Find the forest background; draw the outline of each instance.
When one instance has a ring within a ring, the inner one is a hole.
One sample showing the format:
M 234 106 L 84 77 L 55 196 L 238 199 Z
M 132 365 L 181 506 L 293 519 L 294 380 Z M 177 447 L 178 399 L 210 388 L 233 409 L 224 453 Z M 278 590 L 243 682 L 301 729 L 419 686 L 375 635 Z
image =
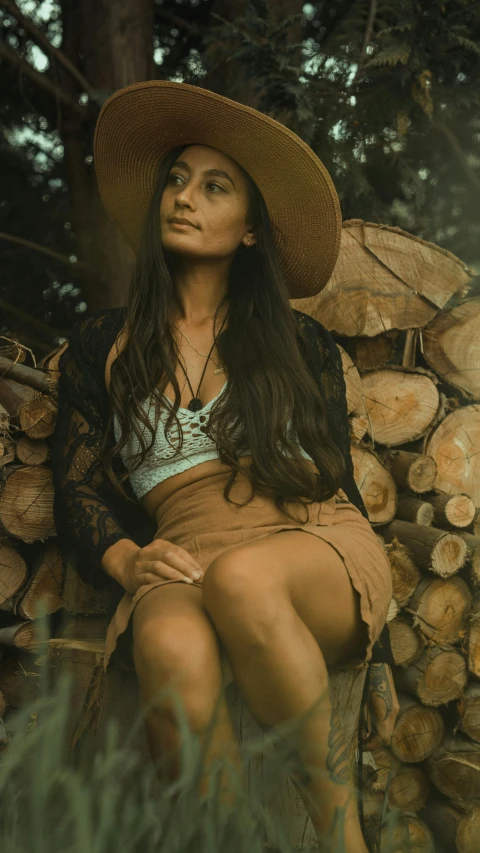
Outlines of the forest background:
M 97 310 L 124 304 L 132 254 L 104 211 L 96 188 L 92 151 L 95 122 L 102 104 L 114 90 L 138 80 L 161 79 L 194 83 L 254 107 L 289 126 L 309 144 L 330 170 L 339 194 L 344 219 L 355 218 L 395 225 L 448 249 L 480 273 L 480 2 L 472 0 L 332 0 L 308 3 L 299 0 L 7 0 L 0 0 L 0 334 L 17 338 L 40 358 L 63 341 L 79 318 Z M 474 282 L 471 295 L 480 293 L 480 275 Z

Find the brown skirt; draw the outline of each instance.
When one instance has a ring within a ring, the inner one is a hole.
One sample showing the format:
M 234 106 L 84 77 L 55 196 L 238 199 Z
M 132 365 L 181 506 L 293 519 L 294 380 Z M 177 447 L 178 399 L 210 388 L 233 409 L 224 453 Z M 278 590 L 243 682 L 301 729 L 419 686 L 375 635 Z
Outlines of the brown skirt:
M 198 562 L 205 574 L 214 558 L 233 547 L 283 530 L 300 529 L 312 534 L 329 543 L 342 557 L 353 586 L 360 593 L 362 619 L 367 625 L 369 638 L 366 651 L 362 649 L 358 657 L 338 669 L 346 670 L 360 669 L 367 665 L 372 655 L 372 647 L 384 627 L 392 595 L 392 578 L 389 560 L 370 523 L 350 501 L 342 489 L 326 501 L 311 503 L 305 508 L 298 504 L 288 503 L 288 509 L 300 522 L 294 523 L 276 507 L 273 499 L 258 492 L 249 504 L 239 507 L 225 500 L 223 492 L 230 471 L 216 473 L 183 487 L 168 497 L 160 506 L 157 515 L 158 528 L 155 536 L 169 540 L 186 549 Z M 133 669 L 131 616 L 139 600 L 152 589 L 165 584 L 184 582 L 180 580 L 162 579 L 140 587 L 135 594 L 124 593 L 108 626 L 105 646 L 104 669 L 114 660 Z M 238 502 L 247 500 L 251 488 L 246 477 L 238 475 L 229 497 Z M 194 585 L 202 588 L 201 580 Z

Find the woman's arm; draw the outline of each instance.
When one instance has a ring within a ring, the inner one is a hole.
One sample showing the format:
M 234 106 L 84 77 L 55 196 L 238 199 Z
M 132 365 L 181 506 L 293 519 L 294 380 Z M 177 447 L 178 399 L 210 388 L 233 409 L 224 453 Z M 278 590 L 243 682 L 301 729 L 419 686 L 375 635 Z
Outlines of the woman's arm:
M 136 547 L 133 539 L 121 523 L 118 511 L 120 501 L 104 472 L 101 460 L 101 451 L 106 421 L 106 399 L 92 364 L 89 348 L 88 330 L 91 325 L 91 317 L 72 330 L 68 346 L 59 359 L 58 408 L 55 430 L 50 440 L 54 493 L 54 519 L 64 560 L 68 562 L 85 582 L 99 588 L 108 586 L 113 578 L 119 582 L 118 566 L 111 558 L 113 552 L 106 553 L 114 545 L 123 541 L 122 549 Z

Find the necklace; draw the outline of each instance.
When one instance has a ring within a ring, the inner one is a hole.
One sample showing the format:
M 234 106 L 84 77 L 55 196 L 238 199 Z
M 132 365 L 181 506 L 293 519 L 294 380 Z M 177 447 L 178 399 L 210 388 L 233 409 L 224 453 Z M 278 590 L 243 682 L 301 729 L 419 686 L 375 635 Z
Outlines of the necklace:
M 187 407 L 190 411 L 195 412 L 203 408 L 203 404 L 198 396 L 199 389 L 212 351 L 216 343 L 218 336 L 222 330 L 227 318 L 225 317 L 218 334 L 214 337 L 214 341 L 207 357 L 199 353 L 199 354 L 207 358 L 196 393 L 195 395 L 186 371 L 181 362 L 179 362 L 182 369 L 185 374 L 191 392 L 193 396 Z M 215 372 L 221 372 L 219 369 Z M 224 368 L 221 368 L 222 371 Z
M 200 352 L 192 343 L 189 338 L 178 326 L 174 326 L 187 340 L 190 346 L 199 354 L 203 357 L 207 359 L 207 355 Z M 214 370 L 214 374 L 218 374 L 224 371 L 224 367 L 219 367 L 218 363 L 212 359 L 216 365 L 216 369 Z

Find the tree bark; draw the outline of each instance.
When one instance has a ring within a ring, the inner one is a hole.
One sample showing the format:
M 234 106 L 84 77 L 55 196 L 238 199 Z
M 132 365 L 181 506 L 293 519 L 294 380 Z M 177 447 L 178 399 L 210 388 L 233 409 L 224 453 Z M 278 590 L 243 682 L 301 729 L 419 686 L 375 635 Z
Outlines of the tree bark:
M 116 4 L 103 0 L 82 0 L 75 4 L 62 0 L 63 26 L 63 52 L 82 72 L 96 90 L 104 93 L 105 98 L 118 89 L 135 82 L 150 79 L 153 75 L 153 4 L 148 0 L 117 0 Z M 65 153 L 65 166 L 70 196 L 71 218 L 77 241 L 79 259 L 89 267 L 82 284 L 90 312 L 124 304 L 126 289 L 133 262 L 132 252 L 117 228 L 107 215 L 99 196 L 93 164 L 85 159 L 92 155 L 94 127 L 85 125 L 80 119 L 70 114 L 62 120 L 60 131 Z M 79 95 L 78 86 L 66 72 L 59 69 L 63 89 Z

